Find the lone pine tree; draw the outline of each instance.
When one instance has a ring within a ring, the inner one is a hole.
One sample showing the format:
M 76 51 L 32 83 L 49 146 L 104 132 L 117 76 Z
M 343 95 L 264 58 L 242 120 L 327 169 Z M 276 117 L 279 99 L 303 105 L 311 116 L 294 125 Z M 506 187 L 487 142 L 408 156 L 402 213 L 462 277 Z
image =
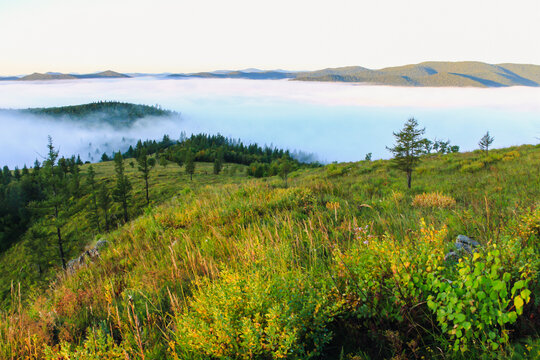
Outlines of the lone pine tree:
M 479 143 L 478 143 L 481 150 L 485 151 L 486 155 L 488 154 L 489 148 L 492 143 L 493 143 L 494 139 L 494 137 L 491 137 L 489 133 L 489 131 L 487 131 L 485 135 L 480 139 Z
M 395 167 L 405 172 L 407 176 L 407 184 L 409 189 L 411 188 L 412 176 L 413 171 L 420 161 L 420 157 L 423 153 L 425 142 L 422 136 L 425 132 L 425 128 L 418 128 L 418 123 L 414 118 L 410 118 L 405 124 L 401 131 L 392 133 L 396 139 L 395 145 L 391 148 L 387 147 L 388 150 L 393 153 L 394 157 L 393 160 Z

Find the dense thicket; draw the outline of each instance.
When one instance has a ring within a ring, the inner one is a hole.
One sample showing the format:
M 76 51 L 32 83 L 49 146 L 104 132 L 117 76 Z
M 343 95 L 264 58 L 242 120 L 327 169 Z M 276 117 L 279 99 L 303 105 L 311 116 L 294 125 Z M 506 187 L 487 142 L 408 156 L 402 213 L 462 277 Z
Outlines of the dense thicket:
M 164 155 L 167 160 L 175 162 L 177 158 L 185 158 L 187 152 L 193 152 L 196 161 L 201 162 L 213 162 L 217 159 L 221 159 L 225 162 L 247 165 L 254 163 L 260 163 L 269 164 L 280 159 L 286 158 L 298 164 L 301 162 L 293 159 L 290 151 L 266 146 L 262 147 L 257 144 L 245 144 L 238 139 L 234 139 L 228 138 L 222 135 L 194 134 L 189 137 L 182 133 L 179 140 L 173 140 L 166 134 L 161 141 L 149 140 L 138 142 L 135 147 L 131 147 L 122 155 L 126 158 L 138 158 L 142 151 L 146 151 L 149 155 L 158 153 Z

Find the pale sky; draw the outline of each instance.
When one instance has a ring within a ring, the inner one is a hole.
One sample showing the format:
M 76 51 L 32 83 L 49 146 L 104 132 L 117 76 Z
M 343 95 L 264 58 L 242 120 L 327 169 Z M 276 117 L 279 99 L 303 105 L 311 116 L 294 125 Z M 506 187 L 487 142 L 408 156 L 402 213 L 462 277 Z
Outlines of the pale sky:
M 449 61 L 475 60 L 491 63 L 511 62 L 540 64 L 540 0 L 455 0 L 451 1 L 425 0 L 336 0 L 328 1 L 304 0 L 90 0 L 0 0 L 0 75 L 11 75 L 50 71 L 87 73 L 110 69 L 122 72 L 188 72 L 255 67 L 265 69 L 311 70 L 332 67 L 358 65 L 375 69 L 432 60 Z

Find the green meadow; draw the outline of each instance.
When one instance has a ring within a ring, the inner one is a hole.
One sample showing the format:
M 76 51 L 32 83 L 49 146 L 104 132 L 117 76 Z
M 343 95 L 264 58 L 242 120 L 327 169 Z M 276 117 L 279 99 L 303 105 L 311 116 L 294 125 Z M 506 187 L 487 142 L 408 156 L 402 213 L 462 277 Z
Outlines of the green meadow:
M 89 213 L 90 194 L 72 202 L 78 210 L 63 224 L 69 260 L 103 240 L 107 240 L 97 256 L 71 271 L 62 270 L 53 244 L 36 257 L 29 232 L 0 256 L 0 285 L 4 305 L 0 317 L 0 359 L 469 359 L 531 359 L 540 357 L 539 271 L 540 259 L 540 146 L 526 145 L 512 148 L 462 153 L 423 155 L 408 190 L 405 174 L 386 160 L 331 164 L 313 168 L 301 167 L 288 175 L 287 183 L 278 176 L 255 178 L 248 176 L 248 166 L 225 163 L 222 172 L 215 176 L 212 163 L 197 162 L 193 181 L 177 164 L 157 165 L 150 173 L 150 205 L 146 205 L 144 182 L 134 159 L 125 159 L 127 175 L 133 186 L 129 208 L 130 221 L 122 225 L 118 203 L 111 210 L 116 225 L 107 232 L 96 228 Z M 114 162 L 92 163 L 98 184 L 114 185 Z M 456 236 L 465 235 L 481 244 L 471 252 L 456 250 Z M 83 189 L 88 171 L 88 164 L 81 167 Z

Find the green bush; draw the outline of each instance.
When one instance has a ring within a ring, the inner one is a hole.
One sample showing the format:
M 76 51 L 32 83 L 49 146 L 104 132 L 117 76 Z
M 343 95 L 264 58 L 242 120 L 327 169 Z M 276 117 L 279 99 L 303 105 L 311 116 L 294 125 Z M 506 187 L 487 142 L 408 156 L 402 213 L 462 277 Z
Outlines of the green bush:
M 327 325 L 331 321 L 339 304 L 331 303 L 327 295 L 327 290 L 323 284 L 298 272 L 271 276 L 264 276 L 259 273 L 246 275 L 225 271 L 216 282 L 205 279 L 199 283 L 186 311 L 175 316 L 175 330 L 172 334 L 174 341 L 170 345 L 170 352 L 173 358 L 180 359 L 235 358 L 240 359 L 263 358 L 294 358 L 309 359 L 319 357 L 332 336 Z
M 428 297 L 428 306 L 435 314 L 443 332 L 449 335 L 449 346 L 455 351 L 466 351 L 475 346 L 486 347 L 482 350 L 497 350 L 499 346 L 509 341 L 508 325 L 515 323 L 518 316 L 522 314 L 524 304 L 530 301 L 531 292 L 528 288 L 529 281 L 525 268 L 518 272 L 518 277 L 513 277 L 510 269 L 506 269 L 502 264 L 504 260 L 500 250 L 493 248 L 484 254 L 477 253 L 468 261 L 460 261 L 457 265 L 457 275 L 450 280 L 434 278 L 432 284 L 435 295 Z

